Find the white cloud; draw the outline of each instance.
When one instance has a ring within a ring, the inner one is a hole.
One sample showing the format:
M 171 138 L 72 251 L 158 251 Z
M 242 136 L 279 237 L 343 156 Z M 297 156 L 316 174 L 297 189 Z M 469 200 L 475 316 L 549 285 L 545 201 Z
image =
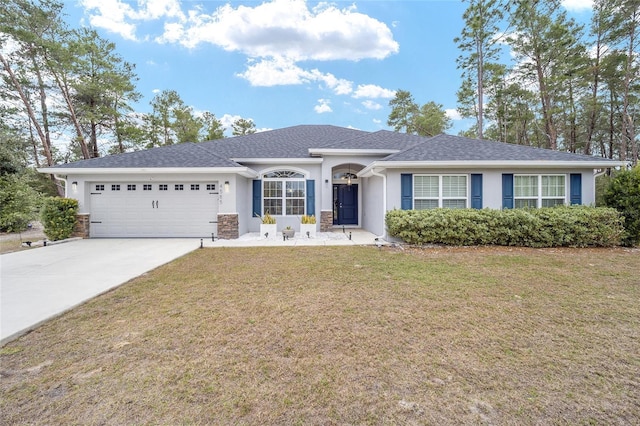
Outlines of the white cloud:
M 229 129 L 231 128 L 233 123 L 242 117 L 239 115 L 224 114 L 223 116 L 219 118 L 220 121 L 225 129 Z
M 462 118 L 460 114 L 457 110 L 458 109 L 445 109 L 445 112 L 446 116 L 453 120 L 462 120 Z
M 372 99 L 379 98 L 393 98 L 395 95 L 395 91 L 389 90 L 376 85 L 369 84 L 365 85 L 359 85 L 353 95 L 354 98 L 368 98 Z
M 387 24 L 357 11 L 355 4 L 340 9 L 335 3 L 322 2 L 313 7 L 304 0 L 273 0 L 255 4 L 233 6 L 227 3 L 218 7 L 212 12 L 190 2 L 177 0 L 79 0 L 88 15 L 91 25 L 109 30 L 131 40 L 153 40 L 159 43 L 178 44 L 191 49 L 204 44 L 211 44 L 227 51 L 240 52 L 248 57 L 247 68 L 236 75 L 247 80 L 252 86 L 294 85 L 320 83 L 337 95 L 352 95 L 356 98 L 392 98 L 396 92 L 373 85 L 360 85 L 354 93 L 354 83 L 317 69 L 304 69 L 298 64 L 303 61 L 359 60 L 368 58 L 382 59 L 399 52 L 399 46 Z M 163 26 L 162 34 L 138 34 L 138 23 L 160 21 Z
M 247 80 L 253 86 L 261 86 L 296 85 L 314 82 L 324 83 L 326 87 L 333 91 L 337 95 L 347 95 L 353 92 L 353 82 L 344 79 L 340 79 L 329 73 L 323 73 L 316 69 L 308 71 L 301 68 L 294 61 L 279 57 L 267 59 L 263 59 L 258 62 L 250 61 L 245 71 L 236 75 Z
M 382 107 L 383 106 L 374 101 L 370 100 L 367 100 L 362 102 L 362 105 L 366 108 L 370 110 L 380 110 Z
M 569 11 L 577 12 L 581 12 L 591 10 L 593 7 L 593 0 L 562 0 L 562 6 Z
M 315 112 L 319 114 L 333 112 L 333 111 L 330 106 L 330 100 L 326 99 L 319 99 L 318 102 L 318 106 L 317 104 L 314 108 Z
M 89 14 L 89 21 L 92 26 L 99 27 L 118 34 L 124 38 L 130 40 L 137 40 L 137 22 L 156 20 L 164 18 L 171 18 L 183 21 L 187 18 L 182 11 L 178 0 L 139 0 L 137 10 L 128 4 L 121 0 L 80 0 L 80 3 Z
M 330 3 L 323 3 L 310 10 L 305 0 L 275 0 L 252 7 L 241 5 L 234 9 L 229 3 L 219 7 L 212 13 L 208 14 L 199 9 L 190 10 L 185 18 L 165 24 L 165 32 L 155 41 L 177 43 L 190 48 L 206 43 L 215 45 L 229 51 L 238 51 L 255 58 L 263 58 L 280 56 L 298 61 L 305 60 L 358 60 L 366 58 L 382 59 L 399 51 L 399 47 L 387 25 L 369 16 L 356 12 L 355 7 L 340 9 Z M 170 16 L 167 11 L 164 16 Z

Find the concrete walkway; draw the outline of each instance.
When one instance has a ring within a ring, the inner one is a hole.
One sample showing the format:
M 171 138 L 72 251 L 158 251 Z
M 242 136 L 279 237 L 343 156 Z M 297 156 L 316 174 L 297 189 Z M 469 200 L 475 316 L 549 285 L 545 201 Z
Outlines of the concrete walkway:
M 290 246 L 327 245 L 372 245 L 381 243 L 373 234 L 357 229 L 346 229 L 345 232 L 318 233 L 315 238 L 309 238 L 305 235 L 298 235 L 292 239 L 283 241 L 281 233 L 274 239 L 268 240 L 257 233 L 244 235 L 235 240 L 187 239 L 95 239 L 79 240 L 7 254 L 0 255 L 0 346 L 35 328 L 42 323 L 67 311 L 144 273 L 197 249 L 201 246 L 206 247 Z

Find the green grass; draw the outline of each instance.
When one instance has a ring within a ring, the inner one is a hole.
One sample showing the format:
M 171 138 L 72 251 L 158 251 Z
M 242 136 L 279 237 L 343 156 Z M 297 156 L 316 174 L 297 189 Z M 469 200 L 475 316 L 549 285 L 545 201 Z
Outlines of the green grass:
M 290 248 L 203 249 L 197 251 L 95 299 L 4 347 L 1 352 L 0 422 L 4 424 L 328 424 L 631 424 L 640 420 L 640 304 L 640 251 L 620 249 L 544 249 L 486 248 L 381 250 L 368 247 L 300 247 Z

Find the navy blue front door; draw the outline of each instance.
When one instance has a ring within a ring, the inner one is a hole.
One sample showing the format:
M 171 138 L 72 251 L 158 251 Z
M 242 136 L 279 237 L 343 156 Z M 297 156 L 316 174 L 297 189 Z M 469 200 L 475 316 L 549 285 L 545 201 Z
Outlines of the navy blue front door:
M 334 212 L 333 216 L 335 225 L 358 225 L 358 184 L 349 185 L 341 184 L 339 185 L 333 185 L 333 190 Z

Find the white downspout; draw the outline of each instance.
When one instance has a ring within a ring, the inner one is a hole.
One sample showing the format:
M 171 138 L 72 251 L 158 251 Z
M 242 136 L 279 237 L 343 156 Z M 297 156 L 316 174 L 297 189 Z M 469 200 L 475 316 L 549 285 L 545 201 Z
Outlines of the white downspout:
M 372 175 L 383 178 L 383 234 L 377 237 L 379 238 L 386 239 L 386 229 L 385 220 L 387 209 L 387 178 L 385 174 L 379 173 L 375 171 L 375 168 L 372 168 L 371 171 Z
M 64 182 L 65 192 L 65 198 L 69 198 L 68 193 L 68 186 L 67 177 L 65 176 L 64 178 L 58 175 L 54 175 L 54 176 L 56 179 Z

